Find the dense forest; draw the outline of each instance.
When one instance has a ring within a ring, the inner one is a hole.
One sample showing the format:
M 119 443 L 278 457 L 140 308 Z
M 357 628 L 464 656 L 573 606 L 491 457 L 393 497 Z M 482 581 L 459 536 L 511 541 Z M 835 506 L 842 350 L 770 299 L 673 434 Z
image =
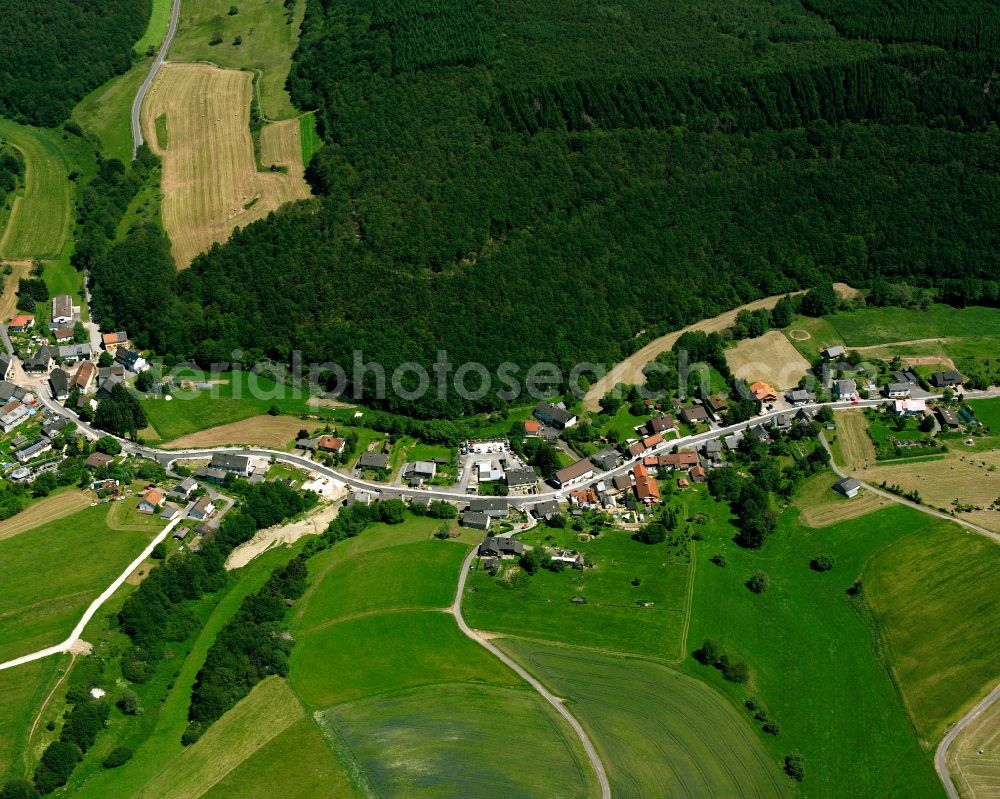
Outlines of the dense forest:
M 130 67 L 132 62 L 132 46 L 143 34 L 150 17 L 152 0 L 8 0 L 0 17 L 0 114 L 28 124 L 55 126 L 67 118 L 74 105 L 89 92 Z
M 296 349 L 307 362 L 333 361 L 350 370 L 355 349 L 390 370 L 407 359 L 430 365 L 441 348 L 453 362 L 516 363 L 523 369 L 536 362 L 616 361 L 650 337 L 758 297 L 838 278 L 864 287 L 877 277 L 938 289 L 956 303 L 997 303 L 1000 115 L 990 84 L 997 60 L 992 7 L 925 0 L 917 7 L 819 0 L 808 9 L 789 1 L 768 10 L 736 0 L 707 12 L 695 5 L 650 2 L 638 7 L 519 3 L 310 0 L 288 87 L 298 106 L 315 109 L 324 143 L 307 170 L 318 199 L 289 206 L 201 256 L 175 279 L 156 231 L 142 230 L 82 265 L 116 280 L 94 280 L 100 316 L 163 354 L 220 363 L 238 347 L 247 362 L 268 357 L 286 361 Z M 493 391 L 477 401 L 376 399 L 372 403 L 422 416 L 455 415 L 500 401 Z M 858 27 L 859 7 L 878 20 L 928 13 L 920 33 L 901 24 L 887 36 L 876 22 Z M 946 32 L 971 15 L 982 36 L 958 42 Z
M 12 147 L 0 145 L 0 218 L 2 218 L 2 213 L 9 208 L 12 194 L 23 185 L 24 177 L 24 170 L 23 159 L 18 151 Z

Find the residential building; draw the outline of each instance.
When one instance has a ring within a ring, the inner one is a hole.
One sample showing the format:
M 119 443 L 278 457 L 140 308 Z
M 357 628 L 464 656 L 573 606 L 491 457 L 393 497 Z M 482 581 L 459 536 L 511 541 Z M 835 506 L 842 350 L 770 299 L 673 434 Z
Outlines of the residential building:
M 654 477 L 649 474 L 645 466 L 641 464 L 637 464 L 633 469 L 633 475 L 635 479 L 635 493 L 638 500 L 650 504 L 660 499 L 659 488 Z
M 885 389 L 885 395 L 887 398 L 894 399 L 909 397 L 911 389 L 911 384 L 907 382 L 892 382 L 887 385 Z
M 538 436 L 541 431 L 541 426 L 540 422 L 534 419 L 529 419 L 524 422 L 524 428 L 525 436 L 530 437 Z
M 251 471 L 251 462 L 249 457 L 230 453 L 217 453 L 212 458 L 209 468 L 222 470 L 235 473 L 245 477 L 249 475 Z
M 155 513 L 165 500 L 164 493 L 158 489 L 154 488 L 150 488 L 144 494 L 139 503 L 137 508 L 140 513 L 150 514 Z
M 52 350 L 47 346 L 43 346 L 36 351 L 34 355 L 22 364 L 25 371 L 31 373 L 43 373 L 51 371 L 54 365 L 54 358 Z
M 65 400 L 69 396 L 70 379 L 70 375 L 59 367 L 51 371 L 49 375 L 49 382 L 53 398 L 59 401 Z
M 503 518 L 508 515 L 509 507 L 508 501 L 500 497 L 483 497 L 471 500 L 468 510 L 473 513 L 479 513 L 484 514 L 492 518 Z
M 19 401 L 15 400 L 0 408 L 0 428 L 4 433 L 8 433 L 30 418 L 30 411 L 28 407 Z
M 85 359 L 78 367 L 73 379 L 73 387 L 78 389 L 83 393 L 88 393 L 93 386 L 97 370 L 93 362 Z
M 115 361 L 120 364 L 127 370 L 136 374 L 146 371 L 150 368 L 147 362 L 138 351 L 130 349 L 126 347 L 118 347 L 115 352 Z
M 596 507 L 599 503 L 597 491 L 591 487 L 574 490 L 569 492 L 570 503 L 577 506 L 584 507 Z
M 851 379 L 841 379 L 835 381 L 833 387 L 834 395 L 841 400 L 855 400 L 859 398 L 856 380 Z
M 71 297 L 65 294 L 55 296 L 51 300 L 51 323 L 60 325 L 74 322 L 79 311 L 78 307 L 74 308 Z
M 605 448 L 591 456 L 592 463 L 602 471 L 609 471 L 615 468 L 622 463 L 622 456 L 615 448 Z
M 785 394 L 786 400 L 795 406 L 799 406 L 813 403 L 817 399 L 814 393 L 804 389 L 795 389 Z
M 916 385 L 919 383 L 919 379 L 915 372 L 908 369 L 893 372 L 891 378 L 892 382 L 897 383 L 906 383 L 912 385 Z
M 646 435 L 664 434 L 668 432 L 676 430 L 676 422 L 672 415 L 667 414 L 663 414 L 665 415 L 652 417 L 643 428 Z
M 172 496 L 182 499 L 187 499 L 198 487 L 197 481 L 190 477 L 185 477 L 172 489 L 168 493 Z
M 53 332 L 53 336 L 57 344 L 65 344 L 73 342 L 75 334 L 73 327 L 57 327 Z
M 471 512 L 465 512 L 462 516 L 460 522 L 461 526 L 474 529 L 484 530 L 489 530 L 492 521 L 491 517 L 483 513 Z
M 388 467 L 388 455 L 380 452 L 364 452 L 360 457 L 357 466 L 362 469 L 383 470 Z
M 699 483 L 706 481 L 706 471 L 704 467 L 700 465 L 691 468 L 688 472 L 688 476 L 691 481 Z
M 93 353 L 89 343 L 74 343 L 56 347 L 56 356 L 58 360 L 65 362 L 76 362 L 90 359 Z
M 828 361 L 837 359 L 838 358 L 843 358 L 846 354 L 845 346 L 837 345 L 822 349 L 820 353 L 823 359 Z
M 65 429 L 71 424 L 71 420 L 61 417 L 52 418 L 41 426 L 41 433 L 47 437 L 53 438 Z
M 114 387 L 124 382 L 124 378 L 118 375 L 112 374 L 101 381 L 96 394 L 97 399 L 106 399 L 111 397 Z
M 0 379 L 6 381 L 12 378 L 13 374 L 13 358 L 5 354 L 0 356 Z
M 713 439 L 706 442 L 703 448 L 706 461 L 713 466 L 719 466 L 724 462 L 723 447 L 723 443 L 717 439 Z
M 670 453 L 658 456 L 659 467 L 663 469 L 669 469 L 673 470 L 682 469 L 686 469 L 698 464 L 698 457 L 696 452 L 690 451 L 680 451 L 682 452 Z
M 346 444 L 345 439 L 338 437 L 328 435 L 324 435 L 319 437 L 316 443 L 316 448 L 323 452 L 336 454 L 340 454 L 344 451 Z
M 576 424 L 578 420 L 576 415 L 567 410 L 562 405 L 555 405 L 545 402 L 540 402 L 534 410 L 534 416 L 543 423 L 561 430 L 571 427 Z
M 930 380 L 931 385 L 937 388 L 953 388 L 962 384 L 964 378 L 960 373 L 954 370 L 948 370 L 946 371 L 939 371 L 932 374 Z
M 198 498 L 188 510 L 187 514 L 189 518 L 203 521 L 214 513 L 215 507 L 211 499 L 208 495 L 204 495 Z
M 488 536 L 479 546 L 478 553 L 480 557 L 513 557 L 522 554 L 524 550 L 523 544 L 509 537 L 498 537 Z
M 48 438 L 42 437 L 34 443 L 15 452 L 14 456 L 19 462 L 24 463 L 52 449 L 51 442 Z
M 407 465 L 403 476 L 409 479 L 430 480 L 435 479 L 437 466 L 434 462 L 428 461 L 417 461 Z
M 94 452 L 86 458 L 85 465 L 86 467 L 92 469 L 102 468 L 110 464 L 114 459 L 109 455 L 99 452 Z
M 708 410 L 717 415 L 721 415 L 729 411 L 728 396 L 720 392 L 711 395 L 705 398 L 705 404 Z
M 315 437 L 311 438 L 302 438 L 297 440 L 294 448 L 309 451 L 313 451 L 318 447 L 319 441 L 319 437 Z
M 642 456 L 646 448 L 642 441 L 636 441 L 628 447 L 627 452 L 630 458 L 636 458 Z
M 211 482 L 217 484 L 222 484 L 229 472 L 221 468 L 205 467 L 201 467 L 195 473 L 197 477 L 206 482 Z
M 701 405 L 694 405 L 689 408 L 682 408 L 679 414 L 682 421 L 689 425 L 694 426 L 700 423 L 707 423 L 710 418 L 709 414 L 705 407 Z
M 769 402 L 777 399 L 778 395 L 774 388 L 762 381 L 757 381 L 748 387 L 754 398 L 762 402 Z
M 593 465 L 589 459 L 582 459 L 556 472 L 553 477 L 553 481 L 558 488 L 568 488 L 580 484 L 593 477 L 595 473 Z
M 664 441 L 662 434 L 655 434 L 644 439 L 642 442 L 645 451 L 650 451 Z
M 118 331 L 116 332 L 107 333 L 102 336 L 102 344 L 105 350 L 113 354 L 120 348 L 129 348 L 129 340 L 126 331 Z
M 546 520 L 559 516 L 561 512 L 558 502 L 553 499 L 549 499 L 535 504 L 531 511 L 536 518 Z
M 34 325 L 35 320 L 33 315 L 24 314 L 20 314 L 13 317 L 8 324 L 8 331 L 14 333 L 24 333 L 31 329 Z
M 852 477 L 846 477 L 836 482 L 833 487 L 835 491 L 837 491 L 849 498 L 852 498 L 858 494 L 862 486 L 858 480 Z
M 925 399 L 918 399 L 908 398 L 906 399 L 899 399 L 895 400 L 893 410 L 898 415 L 915 416 L 924 414 L 927 408 Z
M 959 425 L 959 420 L 956 414 L 951 409 L 941 406 L 936 408 L 936 413 L 942 425 L 951 428 L 957 428 Z
M 508 469 L 505 476 L 507 485 L 511 492 L 516 493 L 530 493 L 534 491 L 537 486 L 537 475 L 531 467 L 517 468 Z
M 612 484 L 615 490 L 622 492 L 631 490 L 632 486 L 632 481 L 629 474 L 624 474 L 613 477 Z

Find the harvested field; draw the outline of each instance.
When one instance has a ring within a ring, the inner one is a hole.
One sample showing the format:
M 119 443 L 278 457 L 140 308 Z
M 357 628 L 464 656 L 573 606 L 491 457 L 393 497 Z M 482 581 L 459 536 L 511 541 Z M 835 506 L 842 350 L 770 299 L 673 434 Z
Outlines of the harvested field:
M 972 799 L 991 799 L 1000 795 L 1000 702 L 996 702 L 978 718 L 957 738 L 950 750 L 948 760 L 953 779 L 962 796 Z
M 850 471 L 856 470 L 874 464 L 876 455 L 873 443 L 867 432 L 867 420 L 861 410 L 851 410 L 835 413 L 836 427 L 836 440 L 834 444 L 834 453 L 839 455 L 838 461 L 842 467 Z
M 828 502 L 816 505 L 802 511 L 798 520 L 809 527 L 818 528 L 827 527 L 841 521 L 858 517 L 874 511 L 891 504 L 890 500 L 881 497 L 868 491 L 863 491 L 851 499 L 834 497 Z
M 272 416 L 264 414 L 239 421 L 210 428 L 183 436 L 171 442 L 171 447 L 179 449 L 232 445 L 253 445 L 277 449 L 286 449 L 294 440 L 299 430 L 310 427 L 309 423 L 297 418 L 286 416 Z
M 810 365 L 781 332 L 773 330 L 757 338 L 740 341 L 736 347 L 726 351 L 726 359 L 735 375 L 751 383 L 762 380 L 780 391 L 796 387 L 801 377 L 808 373 Z
M 978 506 L 981 510 L 959 513 L 958 517 L 988 529 L 1000 532 L 1000 511 L 989 510 L 989 506 L 1000 497 L 1000 449 L 981 452 L 956 452 L 957 445 L 946 457 L 937 460 L 872 466 L 857 473 L 859 478 L 875 484 L 885 481 L 889 484 L 898 484 L 906 491 L 917 490 L 925 504 L 951 511 L 953 500 L 957 499 L 964 504 Z
M 4 261 L 4 263 L 12 266 L 12 273 L 4 278 L 0 278 L 3 282 L 3 291 L 0 297 L 0 320 L 5 323 L 18 312 L 16 307 L 17 299 L 16 291 L 19 279 L 28 277 L 33 264 L 30 260 Z
M 193 258 L 216 242 L 225 242 L 237 226 L 244 226 L 263 217 L 286 202 L 311 196 L 302 176 L 301 149 L 297 156 L 295 173 L 257 172 L 248 120 L 253 80 L 250 72 L 223 69 L 203 64 L 164 64 L 143 106 L 142 121 L 145 138 L 163 159 L 163 223 L 172 241 L 175 260 L 180 268 L 188 266 Z M 156 119 L 165 114 L 170 144 L 165 150 L 157 146 Z
M 292 119 L 268 124 L 260 130 L 261 160 L 265 167 L 277 166 L 288 168 L 287 177 L 296 180 L 304 180 L 304 169 L 299 119 Z
M 0 540 L 7 539 L 20 533 L 51 522 L 79 511 L 91 505 L 92 497 L 88 493 L 81 490 L 71 490 L 66 492 L 45 498 L 32 505 L 22 512 L 10 518 L 0 522 Z

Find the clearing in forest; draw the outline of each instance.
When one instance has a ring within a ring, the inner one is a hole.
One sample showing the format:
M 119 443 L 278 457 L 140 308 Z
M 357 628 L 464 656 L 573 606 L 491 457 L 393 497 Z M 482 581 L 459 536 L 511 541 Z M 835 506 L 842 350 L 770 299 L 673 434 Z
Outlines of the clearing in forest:
M 779 390 L 791 389 L 797 386 L 800 379 L 809 372 L 810 364 L 791 344 L 784 334 L 776 330 L 772 330 L 759 337 L 740 341 L 736 347 L 726 351 L 726 359 L 734 374 L 750 383 L 761 380 Z
M 257 171 L 249 123 L 253 74 L 248 72 L 222 69 L 208 65 L 170 63 L 163 66 L 143 106 L 142 121 L 145 138 L 163 159 L 163 223 L 172 241 L 175 260 L 180 268 L 186 268 L 195 256 L 217 242 L 226 242 L 234 228 L 259 220 L 285 202 L 309 197 L 309 188 L 302 178 L 301 148 L 295 140 L 296 163 L 285 164 L 290 174 Z M 157 145 L 156 119 L 165 114 L 169 138 L 168 148 L 162 149 Z

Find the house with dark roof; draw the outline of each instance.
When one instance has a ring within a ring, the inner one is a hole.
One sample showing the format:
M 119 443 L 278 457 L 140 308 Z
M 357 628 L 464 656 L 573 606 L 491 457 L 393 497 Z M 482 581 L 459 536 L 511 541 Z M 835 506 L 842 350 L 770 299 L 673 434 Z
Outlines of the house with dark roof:
M 198 483 L 191 477 L 185 477 L 168 492 L 169 495 L 180 499 L 187 499 L 198 487 Z
M 891 382 L 885 388 L 885 395 L 887 398 L 896 399 L 909 397 L 911 392 L 912 384 L 905 382 Z
M 728 412 L 729 408 L 728 400 L 728 396 L 719 392 L 704 398 L 705 405 L 710 412 L 717 415 L 721 415 Z
M 92 356 L 92 350 L 89 343 L 72 343 L 56 347 L 56 357 L 59 361 L 71 363 L 75 363 L 82 360 L 89 360 Z
M 835 381 L 833 387 L 834 395 L 841 400 L 851 400 L 859 398 L 856 380 L 850 379 L 841 379 Z
M 846 354 L 845 346 L 839 345 L 823 348 L 820 352 L 823 359 L 828 361 L 837 359 L 838 358 L 843 358 Z
M 918 376 L 911 370 L 907 369 L 893 372 L 891 376 L 892 383 L 906 383 L 911 385 L 917 385 L 919 382 Z
M 85 360 L 79 365 L 73 378 L 72 387 L 79 389 L 80 392 L 87 393 L 93 385 L 97 371 L 95 365 L 90 360 Z
M 590 457 L 593 464 L 603 471 L 609 471 L 621 464 L 623 459 L 620 453 L 615 448 L 604 448 Z
M 498 537 L 488 536 L 479 546 L 477 553 L 480 557 L 513 557 L 522 554 L 524 550 L 523 544 L 508 537 Z
M 68 427 L 72 423 L 69 419 L 61 417 L 53 418 L 46 422 L 41 427 L 42 434 L 50 438 L 53 438 Z
M 69 394 L 70 378 L 69 374 L 60 368 L 56 368 L 51 371 L 49 375 L 49 382 L 53 398 L 59 401 L 65 400 Z
M 86 458 L 85 465 L 88 468 L 93 469 L 105 467 L 113 461 L 113 457 L 100 452 L 94 452 Z
M 707 462 L 710 466 L 718 466 L 724 464 L 723 443 L 717 439 L 713 439 L 706 441 L 703 450 L 704 455 Z
M 462 514 L 460 521 L 461 526 L 473 529 L 488 530 L 492 522 L 492 518 L 488 514 L 468 511 Z
M 251 462 L 249 457 L 232 453 L 216 453 L 212 458 L 209 468 L 235 473 L 244 477 L 249 475 L 251 470 Z
M 538 478 L 534 470 L 529 467 L 519 467 L 506 470 L 505 479 L 509 489 L 515 493 L 529 493 L 533 491 L 537 485 Z
M 860 482 L 856 479 L 852 477 L 846 477 L 836 482 L 833 487 L 835 491 L 837 491 L 847 497 L 852 498 L 858 494 L 862 486 Z
M 469 512 L 484 514 L 492 518 L 503 518 L 508 515 L 509 507 L 509 502 L 501 497 L 483 497 L 472 499 L 468 508 Z
M 535 504 L 531 511 L 534 516 L 539 519 L 549 519 L 561 515 L 561 510 L 558 502 L 553 499 L 549 499 Z
M 115 361 L 120 364 L 127 370 L 136 374 L 146 371 L 150 368 L 147 362 L 138 351 L 119 346 L 115 353 Z
M 813 403 L 816 399 L 816 394 L 805 389 L 794 389 L 785 394 L 786 400 L 795 406 L 799 406 Z
M 629 474 L 622 474 L 614 477 L 612 481 L 612 484 L 615 490 L 620 491 L 629 491 L 632 487 L 632 481 Z
M 112 374 L 100 382 L 96 395 L 97 399 L 105 399 L 110 398 L 115 387 L 120 384 L 124 383 L 124 378 L 120 376 Z
M 959 420 L 957 415 L 950 409 L 943 406 L 936 407 L 936 413 L 940 421 L 941 425 L 950 428 L 957 428 L 959 425 Z
M 221 468 L 215 468 L 208 466 L 198 468 L 194 475 L 199 478 L 202 482 L 209 482 L 217 484 L 221 484 L 225 482 L 226 476 L 230 473 Z
M 13 375 L 13 358 L 5 354 L 1 354 L 0 357 L 0 379 L 5 381 L 10 379 Z
M 54 367 L 54 358 L 52 350 L 47 346 L 43 345 L 26 361 L 22 364 L 25 371 L 31 373 L 43 373 L 48 372 Z
M 567 488 L 584 482 L 594 476 L 594 467 L 590 460 L 585 458 L 578 461 L 556 472 L 552 479 L 557 488 Z
M 544 424 L 560 429 L 565 429 L 576 424 L 578 420 L 577 416 L 560 405 L 556 405 L 546 402 L 540 402 L 534 410 L 534 416 Z
M 51 322 L 55 324 L 61 325 L 74 322 L 79 314 L 79 307 L 74 307 L 70 295 L 65 294 L 55 296 L 51 300 Z
M 643 432 L 647 435 L 664 434 L 668 432 L 676 430 L 676 421 L 673 416 L 665 413 L 664 415 L 652 417 L 643 427 Z
M 953 388 L 962 384 L 965 378 L 958 372 L 953 370 L 935 372 L 931 375 L 930 384 L 936 388 Z
M 389 459 L 387 454 L 379 452 L 364 452 L 360 457 L 357 466 L 362 469 L 383 470 L 388 467 Z

